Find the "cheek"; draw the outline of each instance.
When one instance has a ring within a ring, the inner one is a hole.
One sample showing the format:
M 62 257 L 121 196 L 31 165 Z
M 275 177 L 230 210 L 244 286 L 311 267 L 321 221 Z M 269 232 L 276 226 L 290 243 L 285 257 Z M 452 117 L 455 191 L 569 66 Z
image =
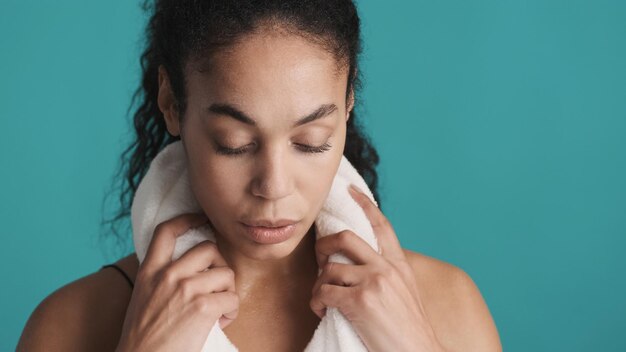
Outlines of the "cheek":
M 233 208 L 237 207 L 245 189 L 247 182 L 245 178 L 246 172 L 237 172 L 226 167 L 221 163 L 215 161 L 209 156 L 205 156 L 204 160 L 194 162 L 189 168 L 189 175 L 191 188 L 199 204 L 209 216 L 219 214 L 223 215 L 233 213 Z
M 342 157 L 342 153 L 332 153 L 332 157 L 320 159 L 319 163 L 314 163 L 312 162 L 305 167 L 301 168 L 302 172 L 301 173 L 299 188 L 303 195 L 308 201 L 311 207 L 318 211 L 321 209 L 330 189 Z

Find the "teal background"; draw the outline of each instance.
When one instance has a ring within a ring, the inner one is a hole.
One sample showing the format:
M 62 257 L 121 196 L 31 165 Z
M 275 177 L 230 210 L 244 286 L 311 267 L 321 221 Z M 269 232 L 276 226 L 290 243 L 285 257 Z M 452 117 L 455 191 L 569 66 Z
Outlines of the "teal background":
M 365 48 L 363 60 L 364 84 L 361 115 L 379 151 L 383 208 L 399 236 L 403 246 L 461 267 L 476 281 L 491 311 L 506 351 L 625 351 L 626 307 L 626 97 L 626 1 L 493 1 L 369 1 L 360 3 Z M 1 1 L 0 6 L 0 89 L 2 137 L 0 141 L 0 219 L 3 233 L 0 304 L 0 350 L 13 350 L 27 319 L 38 303 L 54 290 L 132 251 L 115 249 L 111 241 L 98 241 L 101 217 L 115 209 L 102 199 L 110 188 L 119 155 L 128 141 L 130 123 L 126 111 L 138 79 L 138 60 L 144 19 L 137 1 Z

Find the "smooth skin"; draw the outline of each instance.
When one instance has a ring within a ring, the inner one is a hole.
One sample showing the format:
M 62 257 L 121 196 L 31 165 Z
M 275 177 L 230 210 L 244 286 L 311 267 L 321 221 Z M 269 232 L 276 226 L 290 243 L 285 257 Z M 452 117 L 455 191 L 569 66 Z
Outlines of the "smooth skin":
M 354 103 L 352 92 L 346 98 L 347 72 L 335 56 L 305 38 L 271 27 L 262 27 L 227 50 L 214 55 L 209 70 L 203 70 L 200 61 L 191 60 L 185 68 L 188 107 L 181 125 L 166 70 L 160 67 L 158 102 L 170 134 L 180 136 L 185 148 L 192 191 L 216 232 L 215 248 L 205 244 L 183 265 L 166 262 L 167 246 L 162 247 L 159 264 L 139 263 L 134 253 L 117 262 L 137 281 L 132 297 L 127 283 L 113 268 L 98 271 L 58 289 L 40 303 L 29 318 L 17 348 L 21 351 L 114 350 L 121 338 L 120 349 L 146 344 L 154 351 L 159 344 L 180 344 L 182 351 L 200 341 L 183 338 L 185 329 L 206 319 L 206 330 L 219 318 L 226 336 L 242 351 L 302 351 L 319 323 L 323 305 L 337 305 L 349 315 L 371 350 L 384 350 L 392 340 L 397 350 L 446 351 L 502 351 L 497 329 L 477 286 L 466 272 L 456 266 L 400 247 L 387 219 L 377 229 L 392 249 L 376 255 L 348 232 L 331 235 L 316 245 L 313 223 L 330 189 L 344 150 L 347 120 Z M 289 218 L 299 221 L 294 236 L 281 243 L 265 246 L 248 237 L 241 222 L 263 219 Z M 347 267 L 332 265 L 318 278 L 318 260 L 334 250 L 348 252 L 359 265 Z M 234 290 L 238 298 L 236 309 L 233 302 L 218 304 L 207 298 L 198 313 L 183 309 L 194 302 L 194 297 L 209 297 Z M 294 122 L 326 105 L 325 116 L 294 127 Z M 371 221 L 385 219 L 381 213 L 363 203 Z M 177 313 L 164 320 L 166 307 L 180 307 Z M 153 239 L 177 232 L 167 225 Z M 212 263 L 222 270 L 222 275 L 199 269 L 208 267 Z M 391 304 L 393 314 L 382 314 L 381 305 Z M 223 147 L 241 152 L 236 155 L 223 154 Z M 240 121 L 242 113 L 254 121 L 254 125 Z M 322 152 L 310 153 L 310 149 L 329 144 Z M 366 297 L 346 303 L 349 297 Z M 234 274 L 230 283 L 226 267 Z M 198 277 L 193 286 L 189 277 Z M 391 273 L 383 280 L 381 272 Z

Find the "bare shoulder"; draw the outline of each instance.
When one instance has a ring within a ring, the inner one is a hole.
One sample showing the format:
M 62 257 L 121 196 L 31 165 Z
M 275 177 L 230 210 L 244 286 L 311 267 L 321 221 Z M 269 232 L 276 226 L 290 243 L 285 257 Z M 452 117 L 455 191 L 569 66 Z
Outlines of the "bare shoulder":
M 75 280 L 57 289 L 39 303 L 30 316 L 25 326 L 17 346 L 16 351 L 67 351 L 71 350 L 112 351 L 117 346 L 128 304 L 132 293 L 130 285 L 114 268 L 105 268 Z M 133 253 L 116 262 L 130 277 L 133 282 L 138 268 L 137 256 Z
M 432 257 L 403 248 L 407 260 L 414 270 L 426 313 L 439 340 L 447 351 L 503 351 L 495 323 L 478 287 L 469 275 L 462 269 L 454 265 Z

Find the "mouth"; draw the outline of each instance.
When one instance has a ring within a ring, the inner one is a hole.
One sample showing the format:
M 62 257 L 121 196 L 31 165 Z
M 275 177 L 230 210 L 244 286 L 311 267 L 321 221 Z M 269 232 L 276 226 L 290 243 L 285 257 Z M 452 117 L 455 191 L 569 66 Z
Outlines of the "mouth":
M 297 222 L 292 222 L 292 221 L 282 226 L 251 226 L 245 223 L 242 223 L 246 233 L 252 240 L 260 244 L 275 244 L 283 242 L 292 237 L 297 226 Z

